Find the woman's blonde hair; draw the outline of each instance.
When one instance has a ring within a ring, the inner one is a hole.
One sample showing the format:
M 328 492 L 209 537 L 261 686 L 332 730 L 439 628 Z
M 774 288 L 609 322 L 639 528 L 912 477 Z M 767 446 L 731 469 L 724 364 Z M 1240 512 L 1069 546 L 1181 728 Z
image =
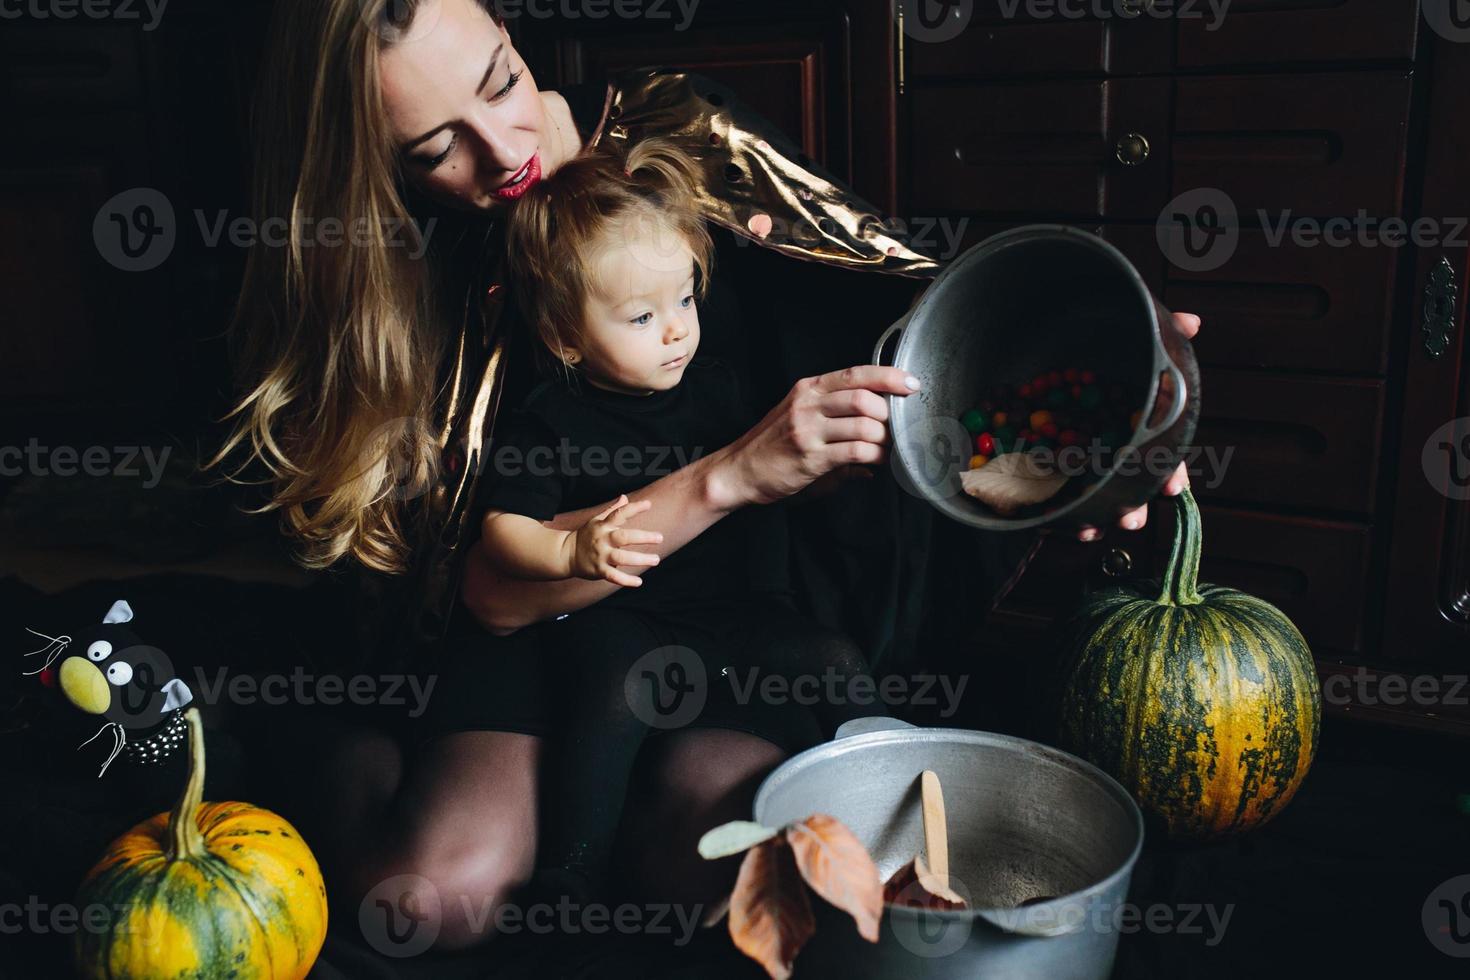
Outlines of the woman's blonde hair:
M 601 250 L 624 246 L 635 239 L 657 239 L 663 251 L 672 232 L 674 243 L 691 251 L 696 271 L 696 294 L 705 294 L 713 260 L 713 245 L 698 205 L 699 172 L 693 159 L 666 140 L 648 139 L 635 144 L 625 155 L 601 146 L 561 165 L 556 172 L 527 191 L 511 209 L 506 226 L 507 267 L 517 305 L 540 341 L 558 363 L 570 367 L 564 348 L 579 344 L 587 296 L 595 286 Z
M 254 213 L 258 222 L 285 222 L 285 241 L 252 247 L 231 331 L 232 355 L 241 384 L 238 403 L 223 418 L 232 429 L 206 470 L 245 450 L 246 458 L 226 473 L 227 480 L 268 484 L 269 498 L 251 513 L 279 511 L 284 529 L 298 541 L 297 561 L 309 568 L 326 568 L 346 555 L 387 574 L 405 571 L 411 551 L 403 503 L 421 497 L 437 478 L 441 451 L 432 432 L 439 369 L 451 333 L 455 302 L 436 307 L 433 296 L 447 292 L 439 241 L 425 262 L 425 237 L 400 191 L 398 158 L 380 97 L 380 51 L 408 32 L 423 0 L 294 0 L 277 4 L 255 109 Z M 318 232 L 322 220 L 342 221 L 344 232 L 333 245 Z M 247 467 L 265 467 L 258 480 L 239 479 Z

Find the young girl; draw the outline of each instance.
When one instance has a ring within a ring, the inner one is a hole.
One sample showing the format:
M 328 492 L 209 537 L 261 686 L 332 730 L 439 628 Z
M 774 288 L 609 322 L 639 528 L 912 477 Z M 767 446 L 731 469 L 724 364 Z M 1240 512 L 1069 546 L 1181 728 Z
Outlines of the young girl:
M 874 710 L 845 695 L 847 679 L 867 671 L 862 655 L 844 638 L 800 617 L 789 598 L 785 510 L 779 505 L 742 508 L 673 554 L 659 555 L 661 536 L 628 525 L 651 505 L 628 497 L 657 478 L 735 441 L 755 423 L 731 367 L 699 354 L 700 326 L 696 303 L 710 283 L 713 245 L 696 208 L 694 163 L 667 143 L 641 142 L 623 159 L 604 149 L 572 160 L 524 195 L 508 217 L 506 248 L 514 300 L 537 337 L 554 376 L 534 389 L 486 451 L 484 546 L 505 574 L 528 580 L 603 579 L 622 587 L 600 603 L 540 626 L 543 653 L 563 680 L 566 723 L 557 774 L 559 795 L 544 861 L 575 873 L 584 891 L 600 889 L 636 754 L 649 728 L 676 728 L 691 722 L 713 685 L 729 685 L 739 697 L 795 697 L 805 691 L 826 728 Z M 545 525 L 556 514 L 613 502 L 572 531 Z

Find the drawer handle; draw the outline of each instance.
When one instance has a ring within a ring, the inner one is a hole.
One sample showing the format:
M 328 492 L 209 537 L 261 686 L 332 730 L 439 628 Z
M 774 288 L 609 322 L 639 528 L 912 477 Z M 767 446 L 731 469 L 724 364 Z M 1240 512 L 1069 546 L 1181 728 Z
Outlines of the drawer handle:
M 1148 139 L 1140 133 L 1131 132 L 1118 139 L 1115 145 L 1115 155 L 1118 161 L 1126 166 L 1137 166 L 1141 164 L 1148 158 L 1151 149 Z
M 1458 296 L 1458 291 L 1453 266 L 1442 256 L 1430 272 L 1428 281 L 1425 287 L 1421 327 L 1423 334 L 1423 345 L 1429 357 L 1435 359 L 1442 355 L 1449 347 L 1455 328 L 1455 314 Z
M 1132 560 L 1130 554 L 1122 548 L 1114 547 L 1109 550 L 1102 561 L 1102 569 L 1105 574 L 1115 578 L 1125 576 L 1132 570 Z
M 1135 16 L 1151 10 L 1156 6 L 1156 0 L 1122 0 L 1120 7 L 1121 12 L 1126 15 Z

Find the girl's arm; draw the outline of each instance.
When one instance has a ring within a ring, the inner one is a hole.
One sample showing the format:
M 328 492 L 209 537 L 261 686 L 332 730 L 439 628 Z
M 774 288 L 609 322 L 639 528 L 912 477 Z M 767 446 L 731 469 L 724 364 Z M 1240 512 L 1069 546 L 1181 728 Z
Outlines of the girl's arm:
M 885 459 L 887 404 L 879 394 L 909 395 L 918 385 L 899 369 L 864 365 L 800 381 L 760 423 L 731 445 L 703 457 L 631 495 L 651 506 L 629 525 L 661 534 L 662 542 L 636 549 L 667 557 L 729 513 L 746 505 L 770 503 L 794 495 L 822 475 L 848 466 L 877 464 Z M 618 586 L 606 581 L 527 581 L 510 578 L 497 568 L 482 538 L 467 555 L 461 595 L 472 614 L 490 631 L 504 633 L 591 605 L 612 593 Z M 586 520 L 589 511 L 560 514 L 549 525 L 564 531 Z
M 658 555 L 634 551 L 628 546 L 660 543 L 662 536 L 655 532 L 622 527 L 626 519 L 645 511 L 651 506 L 646 500 L 630 504 L 626 494 L 601 511 L 580 512 L 570 529 L 559 529 L 523 515 L 498 511 L 488 511 L 481 525 L 485 556 L 506 576 L 523 581 L 536 582 L 576 579 L 605 581 L 621 587 L 639 587 L 642 579 L 622 569 L 648 567 L 658 564 Z

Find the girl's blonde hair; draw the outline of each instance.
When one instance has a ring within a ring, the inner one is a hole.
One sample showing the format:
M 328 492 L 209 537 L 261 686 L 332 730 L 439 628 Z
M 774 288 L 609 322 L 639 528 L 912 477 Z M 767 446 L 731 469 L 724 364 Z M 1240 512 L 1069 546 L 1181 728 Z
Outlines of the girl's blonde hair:
M 648 139 L 638 143 L 625 155 L 601 146 L 561 165 L 556 172 L 526 192 L 509 213 L 506 228 L 507 267 L 517 305 L 545 348 L 563 365 L 567 365 L 565 348 L 579 343 L 586 299 L 595 286 L 600 254 L 604 249 L 624 247 L 633 240 L 668 242 L 667 234 L 692 253 L 696 271 L 696 294 L 704 296 L 713 263 L 713 245 L 698 205 L 699 170 L 693 159 L 666 140 Z
M 406 571 L 411 549 L 403 502 L 420 498 L 437 480 L 441 448 L 432 432 L 439 368 L 463 304 L 434 305 L 434 294 L 453 296 L 438 240 L 424 262 L 426 242 L 400 190 L 398 158 L 381 100 L 380 53 L 408 32 L 423 0 L 295 0 L 277 4 L 255 110 L 254 214 L 259 222 L 286 222 L 285 245 L 257 243 L 250 252 L 231 332 L 232 352 L 241 386 L 238 402 L 223 418 L 232 428 L 218 453 L 202 465 L 209 470 L 244 449 L 246 458 L 226 473 L 227 480 L 267 484 L 270 497 L 251 513 L 278 511 L 286 531 L 298 541 L 297 561 L 310 569 L 326 568 L 347 555 L 380 572 Z M 348 231 L 333 245 L 317 234 L 318 221 L 340 220 Z M 259 480 L 240 480 L 243 470 L 263 465 Z M 493 15 L 491 0 L 478 0 Z

